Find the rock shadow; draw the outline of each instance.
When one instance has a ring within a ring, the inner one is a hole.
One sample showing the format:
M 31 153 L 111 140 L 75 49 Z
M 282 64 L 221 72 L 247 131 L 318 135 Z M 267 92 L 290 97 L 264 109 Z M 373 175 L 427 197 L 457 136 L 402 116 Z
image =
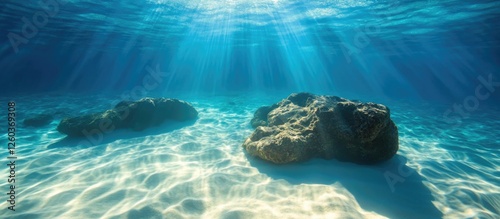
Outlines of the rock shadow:
M 158 125 L 160 126 L 151 127 L 141 131 L 134 131 L 130 129 L 120 129 L 114 130 L 108 133 L 104 133 L 99 131 L 94 132 L 93 134 L 87 137 L 71 137 L 67 136 L 60 140 L 47 146 L 48 149 L 64 147 L 83 147 L 83 148 L 96 146 L 106 144 L 113 142 L 117 140 L 125 139 L 129 139 L 141 137 L 159 135 L 167 133 L 195 124 L 197 120 L 192 120 L 180 122 L 171 120 L 173 121 L 165 121 L 164 124 Z
M 406 165 L 407 160 L 404 156 L 398 155 L 387 161 L 376 165 L 362 165 L 334 160 L 314 159 L 305 162 L 277 165 L 246 154 L 251 165 L 255 167 L 262 173 L 267 175 L 273 179 L 283 179 L 292 184 L 323 184 L 328 185 L 339 182 L 352 194 L 363 209 L 375 212 L 381 215 L 391 218 L 442 218 L 443 214 L 431 203 L 434 199 L 429 189 L 423 184 L 424 178 L 413 169 Z

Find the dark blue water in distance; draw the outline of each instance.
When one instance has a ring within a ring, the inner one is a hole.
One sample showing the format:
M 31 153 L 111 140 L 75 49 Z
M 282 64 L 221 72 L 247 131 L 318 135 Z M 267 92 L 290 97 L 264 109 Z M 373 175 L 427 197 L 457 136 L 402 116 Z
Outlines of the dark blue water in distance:
M 101 1 L 81 0 L 1 0 L 0 5 L 0 105 L 12 100 L 18 102 L 20 119 L 36 114 L 66 110 L 80 114 L 105 110 L 125 93 L 136 98 L 147 96 L 182 98 L 200 110 L 200 119 L 193 125 L 165 133 L 157 132 L 125 139 L 110 139 L 95 147 L 69 147 L 55 129 L 61 118 L 40 129 L 19 128 L 21 169 L 19 179 L 23 184 L 18 212 L 7 211 L 7 202 L 0 204 L 0 218 L 307 218 L 314 216 L 321 218 L 499 218 L 500 204 L 499 156 L 500 101 L 500 0 L 327 0 L 323 1 L 277 0 L 120 0 Z M 249 162 L 240 145 L 253 131 L 248 123 L 258 107 L 277 102 L 291 93 L 303 91 L 382 103 L 391 108 L 391 116 L 399 128 L 400 146 L 397 157 L 387 164 L 373 168 L 319 159 L 289 167 Z M 395 193 L 382 177 L 386 171 L 397 172 L 400 162 L 415 172 Z M 9 185 L 0 178 L 0 194 Z M 0 124 L 7 119 L 7 114 L 0 110 Z M 137 159 L 149 166 L 132 165 Z M 2 136 L 2 147 L 8 140 Z
M 110 1 L 101 4 L 90 1 L 62 1 L 53 17 L 48 17 L 47 22 L 29 42 L 18 46 L 20 52 L 16 53 L 7 37 L 8 33 L 22 34 L 23 16 L 33 21 L 33 15 L 44 8 L 35 1 L 3 1 L 1 23 L 2 46 L 1 51 L 2 87 L 6 92 L 77 91 L 112 91 L 129 89 L 140 83 L 147 65 L 160 65 L 162 71 L 170 72 L 168 85 L 159 88 L 168 91 L 189 91 L 210 92 L 266 90 L 294 90 L 354 93 L 394 98 L 451 101 L 473 92 L 479 75 L 494 74 L 498 77 L 500 31 L 497 25 L 499 6 L 497 1 L 262 1 Z

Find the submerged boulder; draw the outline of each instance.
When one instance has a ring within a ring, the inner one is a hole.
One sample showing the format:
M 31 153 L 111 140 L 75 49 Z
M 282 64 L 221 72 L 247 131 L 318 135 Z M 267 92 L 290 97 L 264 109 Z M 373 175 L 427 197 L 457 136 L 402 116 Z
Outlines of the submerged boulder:
M 244 143 L 243 146 L 249 154 L 276 163 L 287 163 L 307 160 L 314 157 L 329 159 L 334 158 L 343 161 L 347 161 L 362 164 L 371 164 L 387 160 L 394 156 L 398 149 L 398 131 L 396 126 L 390 118 L 390 111 L 385 105 L 353 101 L 334 96 L 320 96 L 307 93 L 295 93 L 273 106 L 259 108 L 252 119 L 251 124 L 256 129 Z
M 106 133 L 116 129 L 130 128 L 136 131 L 140 131 L 150 127 L 157 126 L 167 120 L 184 121 L 196 119 L 199 113 L 187 102 L 175 99 L 161 98 L 144 98 L 137 101 L 123 101 L 119 103 L 112 109 L 103 112 L 63 119 L 58 126 L 57 130 L 62 133 L 72 137 L 82 137 L 90 134 L 96 130 Z
M 255 112 L 254 116 L 251 121 L 251 125 L 255 128 L 259 126 L 267 126 L 267 116 L 269 113 L 271 111 L 277 107 L 276 103 L 275 105 L 271 106 L 267 106 L 261 107 Z

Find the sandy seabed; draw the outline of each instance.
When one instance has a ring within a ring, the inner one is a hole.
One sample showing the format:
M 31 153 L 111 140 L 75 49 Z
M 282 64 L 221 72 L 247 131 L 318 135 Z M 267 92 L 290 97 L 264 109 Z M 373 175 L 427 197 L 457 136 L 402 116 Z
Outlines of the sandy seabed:
M 400 149 L 395 157 L 389 161 L 375 166 L 364 166 L 332 160 L 315 159 L 301 163 L 285 165 L 274 165 L 246 155 L 240 144 L 253 132 L 249 122 L 258 107 L 276 102 L 285 97 L 264 95 L 249 97 L 240 95 L 197 98 L 185 97 L 199 112 L 199 119 L 194 122 L 166 124 L 140 133 L 124 130 L 117 130 L 96 141 L 97 145 L 89 147 L 84 141 L 67 139 L 55 130 L 60 119 L 56 118 L 50 125 L 40 128 L 29 128 L 22 126 L 21 119 L 40 113 L 59 113 L 71 115 L 94 112 L 113 107 L 114 96 L 40 95 L 10 98 L 16 101 L 18 114 L 16 177 L 16 212 L 6 210 L 10 203 L 3 201 L 0 205 L 0 218 L 25 218 L 29 219 L 64 218 L 229 218 L 471 218 L 498 218 L 500 209 L 500 168 L 498 131 L 500 122 L 497 109 L 490 109 L 485 106 L 455 127 L 445 124 L 441 118 L 446 106 L 420 105 L 416 106 L 405 103 L 384 103 L 391 108 L 391 116 L 398 126 L 400 135 Z M 8 167 L 3 165 L 4 179 L 0 179 L 0 190 L 6 200 L 9 187 L 7 181 Z M 8 157 L 6 134 L 1 135 L 2 157 Z M 0 121 L 6 121 L 7 111 L 5 106 L 5 113 L 0 113 Z M 10 99 L 0 98 L 2 104 Z

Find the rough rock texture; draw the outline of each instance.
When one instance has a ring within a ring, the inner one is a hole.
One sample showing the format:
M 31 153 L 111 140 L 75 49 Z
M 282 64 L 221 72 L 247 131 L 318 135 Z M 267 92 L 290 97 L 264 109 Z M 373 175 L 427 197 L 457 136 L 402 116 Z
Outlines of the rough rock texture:
M 244 142 L 243 146 L 249 154 L 276 163 L 285 163 L 303 161 L 315 157 L 330 159 L 335 158 L 339 160 L 363 164 L 371 164 L 387 160 L 396 154 L 398 147 L 398 131 L 396 126 L 390 118 L 390 111 L 385 105 L 353 101 L 334 96 L 319 96 L 307 93 L 296 93 L 269 107 L 262 107 L 257 110 L 251 123 L 255 130 L 251 136 Z
M 57 128 L 58 131 L 69 136 L 77 137 L 80 136 L 85 136 L 96 131 L 106 133 L 116 129 L 129 128 L 138 131 L 154 126 L 160 125 L 166 120 L 186 121 L 197 118 L 198 112 L 188 103 L 177 99 L 157 98 L 144 98 L 138 101 L 123 101 L 119 103 L 113 108 L 104 112 L 70 118 L 66 118 L 61 121 Z
M 261 107 L 255 112 L 254 116 L 251 121 L 251 125 L 255 128 L 259 126 L 267 126 L 268 124 L 267 120 L 267 116 L 269 113 L 271 111 L 276 108 L 277 108 L 277 106 L 276 104 L 272 106 L 267 106 Z
M 30 118 L 25 119 L 23 122 L 24 126 L 39 127 L 45 126 L 49 124 L 53 121 L 53 117 L 51 115 L 45 114 L 41 114 Z

